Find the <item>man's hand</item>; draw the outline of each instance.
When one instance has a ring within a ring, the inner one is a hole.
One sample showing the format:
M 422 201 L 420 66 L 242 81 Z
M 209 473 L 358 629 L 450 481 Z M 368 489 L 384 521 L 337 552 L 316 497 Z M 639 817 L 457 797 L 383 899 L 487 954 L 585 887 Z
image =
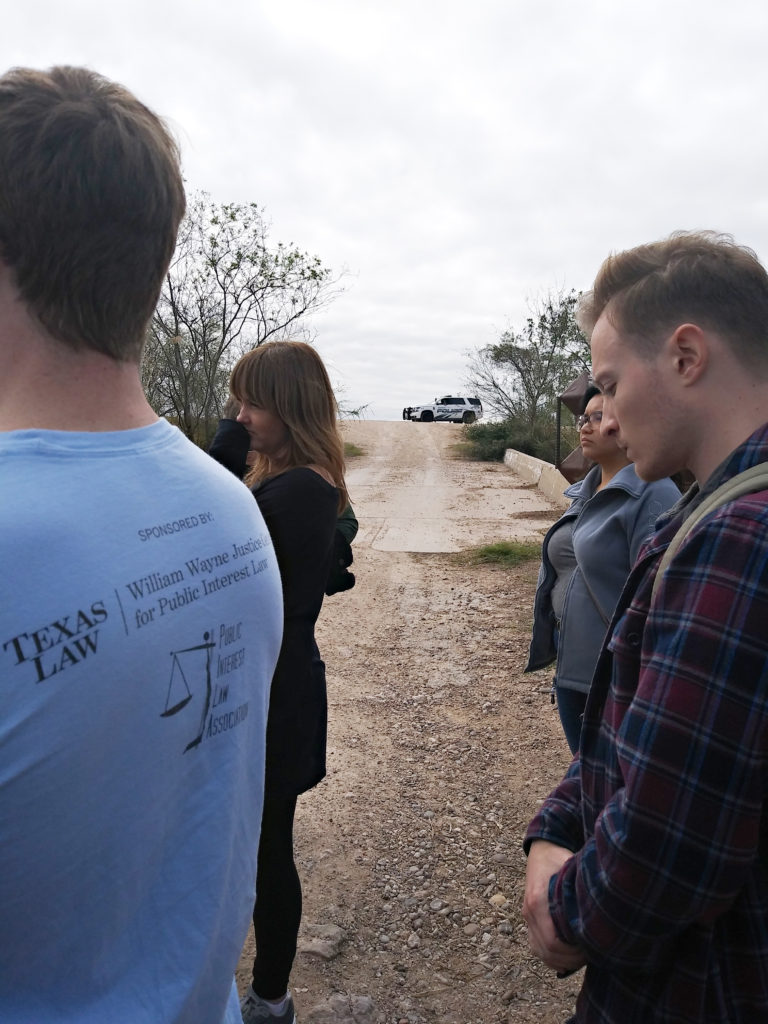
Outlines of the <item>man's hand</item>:
M 225 403 L 222 412 L 222 417 L 226 419 L 236 420 L 240 410 L 242 403 L 232 395 L 230 395 Z
M 572 855 L 567 849 L 544 840 L 535 840 L 531 846 L 527 860 L 525 896 L 523 906 L 523 916 L 528 926 L 528 937 L 531 950 L 545 963 L 559 972 L 578 970 L 586 963 L 585 954 L 576 946 L 565 943 L 558 938 L 549 910 L 549 883 L 551 878 Z

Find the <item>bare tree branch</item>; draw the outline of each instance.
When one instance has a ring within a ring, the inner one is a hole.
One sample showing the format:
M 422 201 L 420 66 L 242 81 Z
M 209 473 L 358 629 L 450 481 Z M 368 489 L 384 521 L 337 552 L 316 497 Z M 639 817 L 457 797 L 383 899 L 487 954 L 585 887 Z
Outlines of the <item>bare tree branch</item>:
M 554 416 L 557 397 L 577 374 L 589 366 L 589 345 L 575 321 L 575 310 L 578 299 L 577 292 L 551 293 L 536 303 L 522 330 L 517 332 L 511 329 L 504 332 L 497 343 L 469 353 L 468 386 L 491 409 L 504 418 L 518 421 L 531 436 L 542 431 L 554 431 Z
M 232 365 L 243 352 L 275 337 L 308 335 L 302 321 L 331 302 L 341 290 L 339 280 L 318 258 L 281 242 L 270 248 L 263 212 L 256 204 L 215 204 L 204 191 L 193 196 L 178 236 L 176 249 L 149 331 L 142 364 L 142 376 L 148 400 L 158 414 L 173 417 L 188 436 L 200 441 L 210 422 L 219 416 L 228 392 L 228 378 Z

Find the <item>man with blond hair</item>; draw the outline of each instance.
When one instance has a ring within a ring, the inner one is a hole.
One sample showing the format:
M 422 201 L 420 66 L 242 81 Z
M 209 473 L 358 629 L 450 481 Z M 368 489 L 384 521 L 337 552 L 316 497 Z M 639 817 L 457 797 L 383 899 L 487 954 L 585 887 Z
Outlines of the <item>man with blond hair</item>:
M 768 592 L 768 478 L 759 467 L 768 461 L 768 276 L 755 255 L 723 235 L 683 233 L 615 255 L 606 260 L 580 310 L 581 324 L 591 335 L 593 375 L 604 396 L 602 432 L 616 436 L 644 480 L 655 480 L 687 468 L 697 483 L 657 524 L 657 530 L 642 548 L 610 625 L 587 704 L 579 756 L 532 821 L 525 840 L 528 862 L 524 909 L 532 950 L 561 974 L 587 966 L 574 1020 L 582 1024 L 750 1024 L 768 1019 Z M 752 470 L 756 478 L 745 482 L 740 474 Z
M 233 977 L 252 909 L 263 789 L 265 729 L 270 680 L 279 650 L 282 615 L 279 576 L 264 522 L 249 491 L 150 409 L 140 386 L 139 363 L 144 337 L 171 257 L 185 202 L 176 146 L 159 119 L 127 90 L 85 69 L 58 67 L 47 72 L 15 68 L 0 78 L 0 554 L 3 593 L 0 605 L 0 907 L 0 1020 L 21 1024 L 235 1024 L 241 1020 Z

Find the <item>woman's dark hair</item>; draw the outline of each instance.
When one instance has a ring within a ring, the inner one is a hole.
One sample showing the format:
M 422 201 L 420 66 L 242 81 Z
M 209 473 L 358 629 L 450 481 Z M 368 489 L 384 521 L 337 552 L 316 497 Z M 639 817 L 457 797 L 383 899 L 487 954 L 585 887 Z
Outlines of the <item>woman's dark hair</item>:
M 580 410 L 581 414 L 585 413 L 587 405 L 594 396 L 602 394 L 600 390 L 594 383 L 589 383 L 585 392 L 584 398 Z

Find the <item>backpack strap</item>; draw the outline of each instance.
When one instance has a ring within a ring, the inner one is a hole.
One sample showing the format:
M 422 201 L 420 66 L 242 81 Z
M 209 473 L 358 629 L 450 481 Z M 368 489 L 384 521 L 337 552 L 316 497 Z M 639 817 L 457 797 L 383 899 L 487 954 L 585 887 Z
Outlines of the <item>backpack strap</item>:
M 662 558 L 654 580 L 651 598 L 652 602 L 660 585 L 663 574 L 666 570 L 688 534 L 701 520 L 721 506 L 726 504 L 747 493 L 754 493 L 768 488 L 768 463 L 760 463 L 736 475 L 725 482 L 703 501 L 685 521 L 672 538 Z

